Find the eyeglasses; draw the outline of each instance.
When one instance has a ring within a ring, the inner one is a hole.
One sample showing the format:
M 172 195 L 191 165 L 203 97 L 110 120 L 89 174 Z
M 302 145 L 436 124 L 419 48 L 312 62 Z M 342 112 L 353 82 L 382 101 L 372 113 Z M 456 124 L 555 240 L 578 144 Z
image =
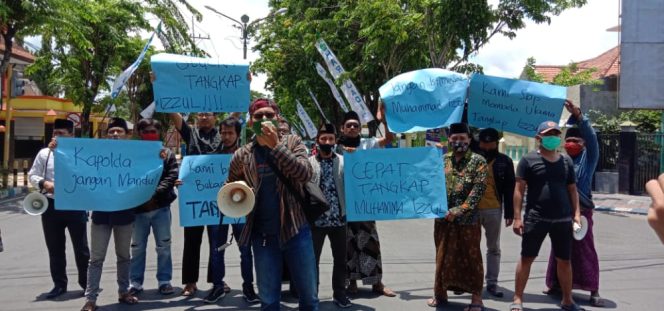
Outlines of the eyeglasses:
M 346 123 L 345 126 L 347 128 L 358 128 L 361 126 L 357 123 Z
M 254 119 L 259 120 L 264 118 L 271 119 L 275 118 L 276 114 L 277 113 L 271 112 L 264 112 L 266 113 L 258 112 L 260 113 L 255 113 L 253 116 Z

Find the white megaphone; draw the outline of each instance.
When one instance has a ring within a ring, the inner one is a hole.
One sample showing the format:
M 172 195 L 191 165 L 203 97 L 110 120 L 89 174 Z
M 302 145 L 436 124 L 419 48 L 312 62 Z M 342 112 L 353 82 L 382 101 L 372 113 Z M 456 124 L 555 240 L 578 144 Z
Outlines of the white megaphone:
M 38 192 L 32 192 L 26 196 L 23 201 L 23 208 L 25 212 L 31 215 L 36 216 L 43 214 L 47 210 L 48 206 L 48 201 L 46 197 L 42 194 Z
M 255 198 L 253 191 L 245 182 L 241 181 L 233 182 L 224 185 L 219 191 L 217 197 L 218 208 L 223 215 L 232 218 L 237 218 L 245 216 L 251 212 L 254 206 Z

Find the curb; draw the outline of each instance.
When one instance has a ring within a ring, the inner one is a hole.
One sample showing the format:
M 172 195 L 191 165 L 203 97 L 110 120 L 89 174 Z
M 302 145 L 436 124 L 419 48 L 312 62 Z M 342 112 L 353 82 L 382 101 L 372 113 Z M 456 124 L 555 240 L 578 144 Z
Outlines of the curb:
M 612 207 L 598 206 L 594 209 L 597 211 L 607 212 L 620 213 L 630 214 L 641 215 L 647 215 L 648 213 L 648 208 L 618 208 Z

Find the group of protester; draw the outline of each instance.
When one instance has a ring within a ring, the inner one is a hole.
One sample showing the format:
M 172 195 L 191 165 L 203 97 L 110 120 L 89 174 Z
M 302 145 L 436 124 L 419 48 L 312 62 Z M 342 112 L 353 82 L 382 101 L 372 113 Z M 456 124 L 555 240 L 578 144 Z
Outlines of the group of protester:
M 216 114 L 207 112 L 197 113 L 195 126 L 189 126 L 179 113 L 171 113 L 170 118 L 187 145 L 186 155 L 233 154 L 227 182 L 244 181 L 255 191 L 256 203 L 245 224 L 222 225 L 223 215 L 218 225 L 184 227 L 184 248 L 182 264 L 183 296 L 194 296 L 198 290 L 200 254 L 203 233 L 207 229 L 209 248 L 207 280 L 213 286 L 203 301 L 213 304 L 231 290 L 225 282 L 224 250 L 216 250 L 228 241 L 229 226 L 240 250 L 243 298 L 250 303 L 261 303 L 262 310 L 280 310 L 282 276 L 288 271 L 292 293 L 298 297 L 300 310 L 318 310 L 319 263 L 325 239 L 329 238 L 333 261 L 332 283 L 334 303 L 343 308 L 352 306 L 348 296 L 357 293 L 360 280 L 378 294 L 393 297 L 396 293 L 384 285 L 380 243 L 375 221 L 348 222 L 346 218 L 343 153 L 365 149 L 382 148 L 391 142 L 393 135 L 389 132 L 382 138 L 362 138 L 360 117 L 353 111 L 346 113 L 339 133 L 333 124 L 323 124 L 318 130 L 315 155 L 309 155 L 300 137 L 292 135 L 275 102 L 268 99 L 258 99 L 250 105 L 248 126 L 258 130 L 250 143 L 240 146 L 241 121 L 235 116 L 225 119 L 216 128 Z M 433 297 L 426 302 L 433 308 L 448 303 L 448 291 L 471 294 L 471 301 L 465 310 L 483 310 L 482 293 L 486 282 L 486 290 L 491 296 L 502 297 L 498 284 L 501 255 L 500 234 L 503 221 L 522 237 L 521 254 L 516 271 L 515 293 L 510 311 L 522 310 L 523 294 L 532 264 L 546 236 L 550 236 L 552 247 L 548 268 L 545 294 L 562 294 L 561 309 L 582 310 L 571 297 L 572 288 L 591 291 L 590 304 L 602 307 L 603 302 L 599 295 L 599 267 L 592 234 L 593 205 L 590 186 L 599 155 L 597 138 L 588 118 L 568 100 L 565 106 L 571 114 L 564 140 L 565 154 L 559 153 L 562 132 L 556 121 L 543 122 L 537 129 L 538 148 L 521 159 L 515 172 L 512 160 L 498 151 L 499 132 L 491 128 L 481 129 L 478 148 L 471 148 L 473 136 L 465 123 L 452 124 L 448 131 L 449 152 L 444 156 L 448 211 L 445 217 L 434 220 L 434 243 L 436 254 Z M 163 172 L 152 198 L 140 206 L 117 212 L 92 212 L 89 244 L 87 238 L 87 212 L 55 209 L 53 151 L 57 146 L 57 138 L 73 136 L 72 121 L 57 119 L 54 124 L 53 141 L 39 152 L 29 173 L 30 182 L 48 196 L 48 210 L 41 216 L 54 286 L 46 298 L 56 298 L 67 291 L 65 230 L 69 230 L 78 270 L 78 283 L 85 291 L 86 303 L 81 310 L 95 310 L 103 264 L 111 235 L 114 239 L 117 267 L 118 301 L 135 305 L 144 287 L 147 239 L 152 230 L 156 246 L 158 292 L 165 295 L 172 295 L 171 216 L 170 205 L 176 198 L 174 188 L 181 183 L 178 179 L 178 165 L 174 154 L 165 147 L 159 155 L 163 160 Z M 303 188 L 309 181 L 319 186 L 330 208 L 311 218 L 302 199 Z M 142 119 L 135 129 L 141 140 L 160 140 L 162 127 L 155 119 Z M 112 139 L 129 139 L 127 121 L 116 117 L 109 123 L 106 137 Z M 588 233 L 581 241 L 575 241 L 572 236 L 574 223 L 580 223 L 581 214 L 588 219 Z M 480 248 L 482 227 L 485 231 L 487 250 L 485 271 Z M 258 295 L 253 288 L 255 267 Z M 651 189 L 662 189 L 659 185 L 649 184 Z M 379 110 L 378 119 L 383 119 L 384 110 Z M 521 208 L 526 195 L 524 216 Z

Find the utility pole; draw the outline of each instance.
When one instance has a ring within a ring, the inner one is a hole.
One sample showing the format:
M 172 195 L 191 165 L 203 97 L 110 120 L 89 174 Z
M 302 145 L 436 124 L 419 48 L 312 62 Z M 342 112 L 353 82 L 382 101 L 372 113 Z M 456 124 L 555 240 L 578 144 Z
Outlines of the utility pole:
M 195 31 L 195 19 L 193 15 L 192 16 L 191 36 L 191 37 L 193 44 L 193 53 L 191 54 L 196 54 L 197 49 L 196 46 L 196 40 L 198 39 L 205 40 L 209 40 L 210 38 L 209 34 L 205 37 L 200 36 L 196 36 Z

